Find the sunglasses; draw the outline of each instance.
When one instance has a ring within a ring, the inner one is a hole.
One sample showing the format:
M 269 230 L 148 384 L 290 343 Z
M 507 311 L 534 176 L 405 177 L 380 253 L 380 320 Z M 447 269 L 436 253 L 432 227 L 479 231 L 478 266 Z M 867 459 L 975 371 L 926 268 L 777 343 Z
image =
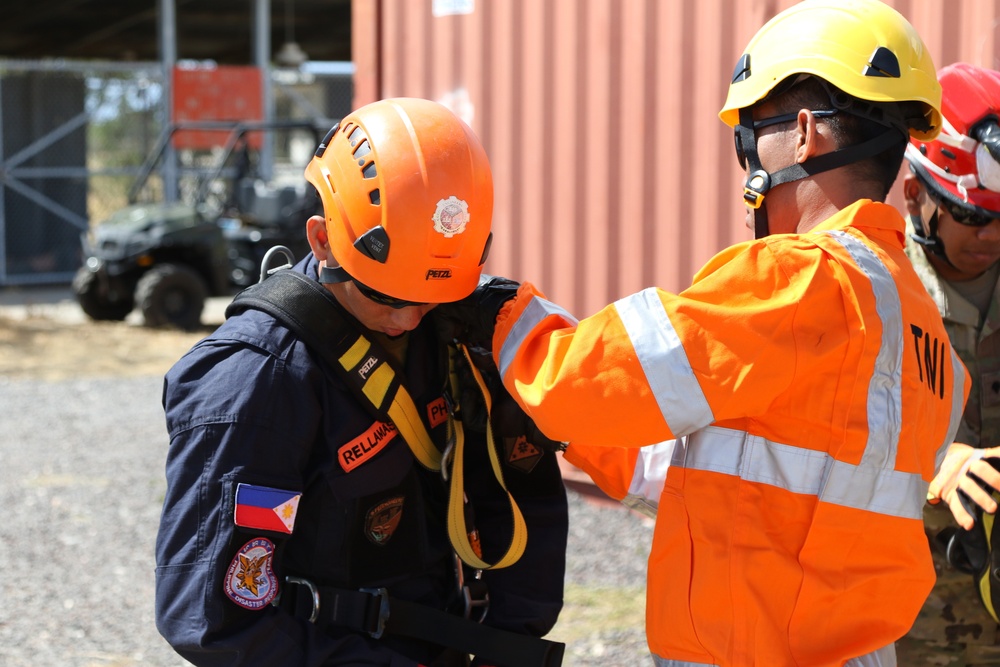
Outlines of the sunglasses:
M 754 133 L 762 128 L 770 126 L 793 121 L 797 119 L 798 112 L 794 112 L 775 116 L 758 120 L 753 122 L 753 128 Z M 741 127 L 738 123 L 734 128 L 734 140 L 737 159 L 741 168 L 746 170 L 746 155 L 742 143 L 740 133 Z M 838 113 L 837 109 L 829 110 L 812 110 L 813 115 L 818 118 L 830 117 Z
M 1000 219 L 1000 213 L 992 215 L 988 215 L 978 212 L 974 208 L 957 204 L 933 193 L 928 189 L 928 195 L 932 202 L 937 206 L 946 210 L 955 221 L 963 225 L 975 227 L 981 227 L 986 226 L 999 219 Z
M 429 305 L 427 303 L 408 301 L 389 296 L 375 290 L 352 278 L 352 281 L 363 296 L 376 303 L 396 309 L 400 309 L 408 307 L 421 306 Z

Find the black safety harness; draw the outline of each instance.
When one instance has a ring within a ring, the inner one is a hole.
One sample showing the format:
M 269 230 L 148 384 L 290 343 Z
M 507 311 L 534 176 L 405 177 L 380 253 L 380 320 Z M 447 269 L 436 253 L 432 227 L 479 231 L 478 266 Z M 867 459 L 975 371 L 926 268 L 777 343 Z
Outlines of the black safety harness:
M 316 281 L 284 267 L 268 272 L 268 277 L 240 292 L 226 310 L 227 318 L 250 309 L 262 310 L 284 324 L 339 373 L 373 415 L 381 421 L 392 421 L 422 466 L 436 472 L 448 467 L 426 430 L 411 397 L 385 351 L 363 333 L 345 314 L 331 294 Z M 378 638 L 386 633 L 419 639 L 503 664 L 521 667 L 560 667 L 566 645 L 491 627 L 471 619 L 472 611 L 485 604 L 483 597 L 472 592 L 479 580 L 462 581 L 462 563 L 458 563 L 459 583 L 465 602 L 465 617 L 389 596 L 385 588 L 352 590 L 320 585 L 300 577 L 288 576 L 276 605 L 321 627 L 341 627 Z M 479 569 L 506 567 L 520 558 L 526 541 L 526 528 L 513 498 L 508 491 L 515 533 L 509 551 L 493 565 L 482 560 L 474 544 L 470 544 L 470 530 L 462 485 L 462 433 L 460 420 L 450 420 L 450 452 L 453 459 L 448 524 L 450 540 L 462 562 Z M 488 427 L 488 442 L 495 474 L 506 492 L 492 440 L 492 429 Z M 489 396 L 481 377 L 463 347 L 463 351 L 489 406 Z M 453 392 L 457 389 L 457 375 L 453 367 L 449 375 Z

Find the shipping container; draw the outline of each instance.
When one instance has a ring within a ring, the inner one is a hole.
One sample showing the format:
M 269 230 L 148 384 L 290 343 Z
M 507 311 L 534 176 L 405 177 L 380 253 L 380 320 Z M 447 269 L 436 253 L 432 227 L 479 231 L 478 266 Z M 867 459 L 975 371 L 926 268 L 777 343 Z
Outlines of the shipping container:
M 718 250 L 753 236 L 745 225 L 741 172 L 734 157 L 732 133 L 718 118 L 733 68 L 749 39 L 771 16 L 796 3 L 785 0 L 353 0 L 352 55 L 355 65 L 355 107 L 384 97 L 415 96 L 442 101 L 468 121 L 485 143 L 496 179 L 495 242 L 486 270 L 535 283 L 550 297 L 582 318 L 628 293 L 653 285 L 677 292 L 687 286 L 696 270 Z M 999 69 L 997 38 L 1000 8 L 999 0 L 899 0 L 888 3 L 905 15 L 923 37 L 938 67 L 958 60 Z M 889 202 L 901 206 L 898 184 Z

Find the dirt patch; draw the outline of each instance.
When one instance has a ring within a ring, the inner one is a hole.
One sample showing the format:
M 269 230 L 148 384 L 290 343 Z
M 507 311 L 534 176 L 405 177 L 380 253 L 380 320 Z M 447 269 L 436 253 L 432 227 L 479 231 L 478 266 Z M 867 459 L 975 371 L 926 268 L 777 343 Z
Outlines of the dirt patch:
M 162 374 L 196 342 L 209 333 L 214 327 L 208 327 L 193 332 L 153 329 L 125 322 L 90 322 L 70 323 L 44 317 L 14 318 L 0 315 L 0 377 L 11 379 L 33 379 L 59 380 L 82 376 L 125 377 Z

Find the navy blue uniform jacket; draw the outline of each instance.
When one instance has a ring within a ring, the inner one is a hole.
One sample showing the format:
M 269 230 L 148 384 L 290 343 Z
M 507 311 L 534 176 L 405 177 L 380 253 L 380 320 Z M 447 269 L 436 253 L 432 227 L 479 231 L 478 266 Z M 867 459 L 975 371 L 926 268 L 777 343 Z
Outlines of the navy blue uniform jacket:
M 264 312 L 249 310 L 231 318 L 182 357 L 164 378 L 163 402 L 170 441 L 166 467 L 167 487 L 156 545 L 156 620 L 159 631 L 181 656 L 197 665 L 427 665 L 441 648 L 388 635 L 379 639 L 338 628 L 323 629 L 267 603 L 289 574 L 340 588 L 386 587 L 391 596 L 443 609 L 455 602 L 454 555 L 446 533 L 447 488 L 439 475 L 419 466 L 400 434 L 391 438 L 337 374 L 288 329 Z M 525 555 L 511 568 L 485 572 L 491 603 L 486 624 L 541 637 L 553 627 L 562 604 L 567 520 L 566 499 L 555 456 L 548 452 L 530 466 L 504 464 L 505 481 L 515 495 L 529 528 Z M 509 505 L 493 478 L 482 433 L 467 432 L 466 492 L 473 507 L 487 562 L 504 554 L 511 536 Z M 411 333 L 405 369 L 407 386 L 435 442 L 443 448 L 446 426 L 432 419 L 433 406 L 439 406 L 447 376 L 446 347 L 436 339 L 430 315 Z M 257 487 L 299 495 L 291 532 L 236 525 L 236 490 Z M 292 269 L 316 277 L 316 261 L 310 257 Z M 255 565 L 264 567 L 256 585 L 243 575 Z

